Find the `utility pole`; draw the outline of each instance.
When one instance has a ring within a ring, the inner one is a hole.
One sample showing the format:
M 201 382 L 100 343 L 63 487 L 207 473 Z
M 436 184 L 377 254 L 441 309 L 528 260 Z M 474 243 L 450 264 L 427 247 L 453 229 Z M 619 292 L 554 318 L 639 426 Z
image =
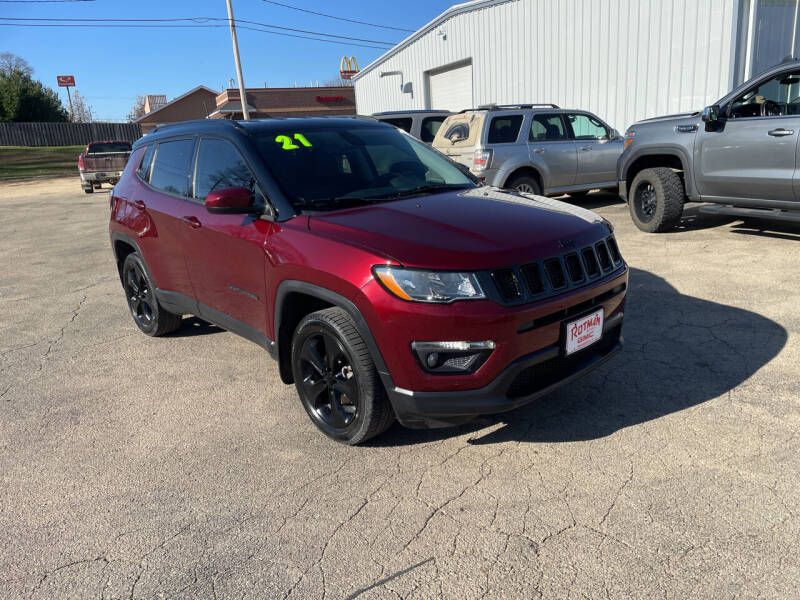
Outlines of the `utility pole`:
M 232 0 L 226 0 L 228 16 L 232 41 L 233 51 L 235 63 L 239 86 L 242 111 L 244 120 L 249 120 L 249 115 L 246 98 L 239 53 L 238 44 L 232 6 Z
M 70 86 L 67 86 L 67 90 L 69 103 L 70 111 L 70 121 L 72 121 L 74 117 L 73 106 L 72 108 L 71 97 L 69 87 Z

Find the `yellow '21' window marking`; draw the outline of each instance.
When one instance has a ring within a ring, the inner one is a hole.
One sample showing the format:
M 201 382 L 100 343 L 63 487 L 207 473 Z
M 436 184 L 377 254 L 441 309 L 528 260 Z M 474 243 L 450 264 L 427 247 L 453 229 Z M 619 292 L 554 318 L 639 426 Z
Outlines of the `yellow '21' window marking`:
M 293 142 L 292 138 L 286 135 L 280 135 L 275 138 L 275 142 L 281 144 L 283 150 L 291 150 L 301 148 Z M 311 147 L 312 145 L 305 137 L 302 133 L 294 133 L 293 138 L 305 147 Z

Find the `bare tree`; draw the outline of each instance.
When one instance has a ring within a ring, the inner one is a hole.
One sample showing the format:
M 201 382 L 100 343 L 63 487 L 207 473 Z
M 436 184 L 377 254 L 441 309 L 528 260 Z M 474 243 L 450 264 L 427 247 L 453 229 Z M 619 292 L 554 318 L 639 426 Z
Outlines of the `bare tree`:
M 127 122 L 133 122 L 137 119 L 145 114 L 145 97 L 142 95 L 137 95 L 134 105 L 127 115 Z
M 0 75 L 10 76 L 12 73 L 17 72 L 21 73 L 29 77 L 33 74 L 33 70 L 29 63 L 23 58 L 8 52 L 2 52 L 0 55 Z
M 93 121 L 93 109 L 79 92 L 76 90 L 72 96 L 72 116 L 71 121 L 79 123 L 88 123 Z
M 324 81 L 322 85 L 326 87 L 340 87 L 351 86 L 353 85 L 352 80 L 344 79 L 340 77 L 337 77 Z

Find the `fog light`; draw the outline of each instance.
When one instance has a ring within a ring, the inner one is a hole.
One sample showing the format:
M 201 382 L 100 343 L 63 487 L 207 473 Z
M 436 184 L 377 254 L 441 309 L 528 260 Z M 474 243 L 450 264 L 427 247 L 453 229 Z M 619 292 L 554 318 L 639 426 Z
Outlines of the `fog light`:
M 492 341 L 471 342 L 465 341 L 443 341 L 441 342 L 412 342 L 412 349 L 416 354 L 420 364 L 425 372 L 440 374 L 474 373 L 490 356 L 496 344 Z

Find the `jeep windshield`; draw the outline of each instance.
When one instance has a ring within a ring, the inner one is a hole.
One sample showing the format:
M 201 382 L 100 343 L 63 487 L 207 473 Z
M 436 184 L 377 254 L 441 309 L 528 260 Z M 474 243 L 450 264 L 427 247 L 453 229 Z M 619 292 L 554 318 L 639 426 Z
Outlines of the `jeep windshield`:
M 353 127 L 334 126 L 271 132 L 257 137 L 257 145 L 265 163 L 298 210 L 329 210 L 362 204 L 386 201 L 415 195 L 473 188 L 477 185 L 470 177 L 449 161 L 417 140 L 392 128 L 361 125 L 355 122 Z

